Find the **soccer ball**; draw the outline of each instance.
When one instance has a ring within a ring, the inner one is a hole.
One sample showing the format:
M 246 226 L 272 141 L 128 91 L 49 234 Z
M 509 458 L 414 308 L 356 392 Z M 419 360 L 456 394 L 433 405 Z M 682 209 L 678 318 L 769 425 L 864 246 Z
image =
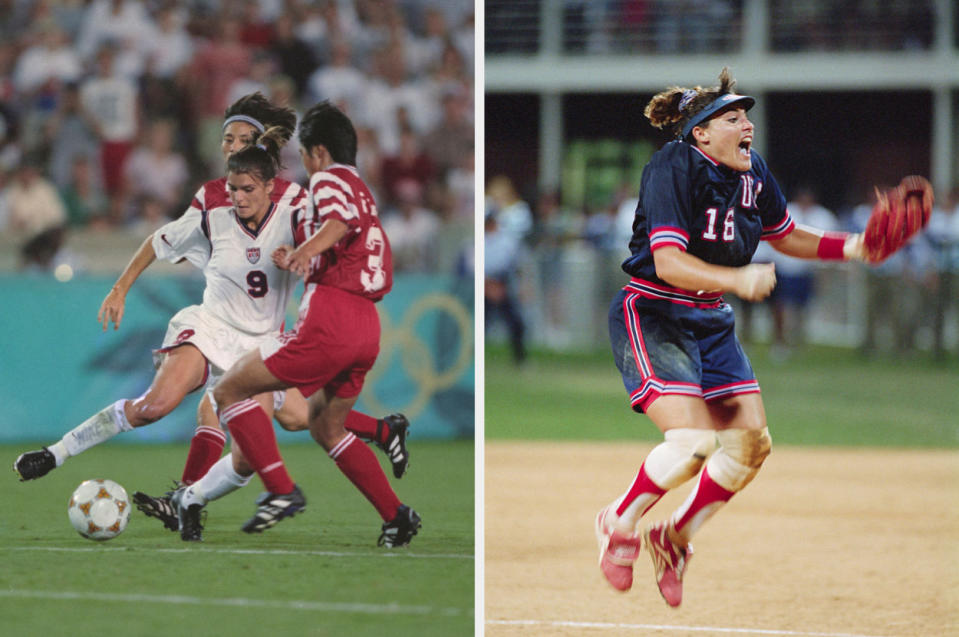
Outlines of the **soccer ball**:
M 69 501 L 68 512 L 70 522 L 79 534 L 86 538 L 99 541 L 109 540 L 123 532 L 129 521 L 131 509 L 127 493 L 123 487 L 112 480 L 104 479 L 93 479 L 82 482 L 73 493 Z

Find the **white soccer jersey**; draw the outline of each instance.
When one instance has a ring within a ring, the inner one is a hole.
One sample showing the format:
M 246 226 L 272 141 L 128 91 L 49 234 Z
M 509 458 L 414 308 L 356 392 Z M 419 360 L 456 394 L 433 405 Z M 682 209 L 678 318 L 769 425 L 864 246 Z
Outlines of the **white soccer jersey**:
M 202 306 L 206 310 L 229 325 L 248 334 L 263 334 L 280 329 L 283 323 L 286 307 L 297 280 L 296 276 L 275 266 L 271 258 L 273 251 L 282 244 L 297 245 L 303 241 L 296 231 L 307 211 L 307 203 L 302 201 L 296 206 L 285 203 L 272 203 L 269 212 L 256 230 L 250 230 L 236 216 L 230 204 L 207 209 L 191 206 L 182 217 L 163 226 L 154 233 L 152 244 L 158 258 L 173 262 L 185 259 L 203 269 L 206 281 Z

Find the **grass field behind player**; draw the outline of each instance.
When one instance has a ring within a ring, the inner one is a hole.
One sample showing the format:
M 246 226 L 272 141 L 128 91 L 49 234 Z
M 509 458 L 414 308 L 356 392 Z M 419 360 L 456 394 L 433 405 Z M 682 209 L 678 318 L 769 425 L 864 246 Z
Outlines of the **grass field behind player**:
M 848 349 L 809 347 L 782 364 L 771 361 L 763 345 L 747 349 L 763 392 L 768 424 L 775 444 L 958 448 L 959 440 L 959 393 L 956 382 L 959 360 L 936 364 L 922 359 L 865 358 Z M 620 376 L 608 351 L 572 354 L 533 352 L 523 369 L 512 367 L 506 350 L 496 345 L 487 347 L 485 369 L 485 436 L 490 439 L 573 440 L 657 440 L 662 437 L 647 418 L 631 414 Z
M 107 477 L 127 488 L 160 495 L 180 473 L 187 446 L 106 444 L 77 457 L 40 480 L 19 484 L 11 471 L 6 478 L 0 522 L 0 612 L 5 634 L 136 635 L 227 635 L 250 634 L 323 635 L 460 635 L 473 633 L 474 544 L 473 443 L 412 440 L 411 470 L 401 481 L 393 481 L 399 496 L 423 516 L 423 527 L 408 548 L 389 550 L 376 547 L 381 519 L 319 447 L 313 444 L 287 445 L 282 449 L 291 473 L 308 497 L 307 511 L 258 536 L 242 533 L 239 526 L 253 513 L 262 485 L 256 477 L 248 487 L 209 505 L 203 543 L 187 543 L 135 510 L 127 530 L 116 539 L 100 544 L 80 537 L 69 524 L 66 511 L 70 493 L 85 478 Z M 7 463 L 32 445 L 0 446 L 0 453 Z

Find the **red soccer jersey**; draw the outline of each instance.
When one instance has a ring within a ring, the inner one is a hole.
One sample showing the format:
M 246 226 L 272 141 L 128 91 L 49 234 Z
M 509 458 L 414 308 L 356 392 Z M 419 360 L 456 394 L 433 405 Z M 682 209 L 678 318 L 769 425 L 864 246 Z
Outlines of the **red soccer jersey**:
M 378 302 L 392 287 L 392 261 L 390 244 L 381 226 L 375 202 L 372 195 L 354 167 L 340 164 L 336 164 L 312 175 L 309 189 L 314 203 L 315 219 L 307 220 L 306 237 L 312 237 L 326 219 L 333 218 L 346 223 L 349 229 L 346 235 L 331 248 L 314 259 L 307 282 L 339 288 Z

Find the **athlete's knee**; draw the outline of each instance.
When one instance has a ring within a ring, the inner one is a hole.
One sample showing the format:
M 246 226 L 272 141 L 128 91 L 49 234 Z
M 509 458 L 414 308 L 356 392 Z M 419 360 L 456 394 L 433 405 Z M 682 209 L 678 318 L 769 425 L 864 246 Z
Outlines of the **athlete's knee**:
M 730 457 L 745 466 L 758 469 L 771 452 L 772 440 L 767 427 L 760 429 L 729 429 L 720 431 L 718 435 L 720 443 Z
M 179 403 L 179 400 L 163 395 L 148 393 L 147 395 L 129 402 L 130 409 L 127 413 L 128 420 L 133 427 L 139 427 L 151 424 L 163 418 L 175 409 Z
M 711 478 L 722 487 L 733 492 L 741 490 L 752 481 L 771 451 L 772 441 L 767 428 L 754 430 L 737 428 L 720 431 L 718 437 L 721 447 L 720 451 L 715 454 L 706 467 Z
M 645 463 L 647 475 L 660 487 L 667 490 L 677 487 L 697 474 L 706 460 L 716 447 L 716 432 L 708 429 L 676 428 L 667 430 L 664 435 L 665 441 L 654 449 L 647 457 Z

